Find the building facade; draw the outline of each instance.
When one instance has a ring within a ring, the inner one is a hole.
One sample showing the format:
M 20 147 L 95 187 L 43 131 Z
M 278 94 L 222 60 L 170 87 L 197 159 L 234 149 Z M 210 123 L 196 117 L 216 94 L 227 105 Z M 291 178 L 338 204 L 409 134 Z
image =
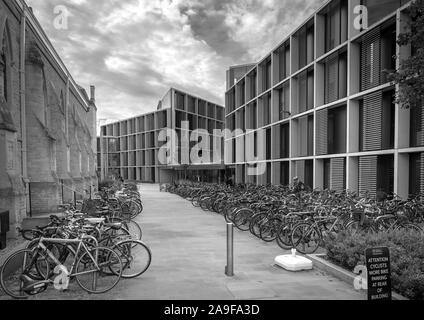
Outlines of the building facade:
M 77 85 L 42 29 L 31 10 L 23 0 L 1 0 L 0 8 L 0 97 L 0 211 L 9 211 L 12 232 L 28 216 L 57 212 L 58 204 L 71 201 L 76 197 L 81 198 L 93 191 L 97 186 L 96 165 L 96 108 L 93 86 L 89 97 L 84 89 Z
M 347 189 L 374 194 L 378 191 L 393 192 L 403 197 L 424 191 L 424 110 L 407 110 L 393 102 L 395 93 L 398 88 L 389 82 L 386 71 L 396 70 L 401 60 L 411 55 L 411 48 L 397 46 L 397 37 L 407 26 L 408 18 L 404 11 L 409 1 L 347 0 L 333 0 L 327 2 L 273 50 L 241 76 L 234 79 L 234 75 L 244 71 L 245 66 L 231 68 L 233 77 L 227 85 L 226 100 L 226 128 L 239 131 L 225 139 L 226 151 L 225 162 L 234 172 L 238 183 L 277 184 L 289 184 L 296 175 L 312 188 L 343 190 Z M 251 167 L 263 168 L 257 176 L 248 171 Z
M 224 107 L 176 89 L 171 88 L 159 103 L 157 111 L 106 125 L 101 127 L 101 136 L 98 140 L 99 155 L 98 164 L 101 179 L 119 175 L 126 180 L 154 183 L 168 183 L 178 179 L 196 179 L 209 182 L 223 180 L 223 140 L 222 135 L 214 134 L 216 130 L 224 130 Z M 192 160 L 190 156 L 198 141 L 207 141 L 205 154 Z M 209 139 L 202 140 L 198 135 L 203 135 Z M 215 147 L 219 148 L 219 156 L 217 151 Z

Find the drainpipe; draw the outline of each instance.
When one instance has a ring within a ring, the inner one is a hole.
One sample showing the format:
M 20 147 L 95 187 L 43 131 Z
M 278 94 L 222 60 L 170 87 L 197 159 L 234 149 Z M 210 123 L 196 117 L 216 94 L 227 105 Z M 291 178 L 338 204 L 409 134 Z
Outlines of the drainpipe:
M 22 175 L 25 182 L 26 195 L 30 198 L 30 193 L 28 176 L 27 161 L 27 147 L 26 114 L 26 85 L 25 66 L 26 44 L 26 11 L 27 9 L 26 4 L 23 4 L 23 9 L 21 18 L 20 33 L 20 66 L 19 70 L 20 76 L 20 102 L 21 124 L 22 153 Z M 27 199 L 27 208 L 31 208 L 30 200 L 31 199 Z
M 67 147 L 69 147 L 69 119 L 68 114 L 70 99 L 70 79 L 69 75 L 66 75 L 67 79 L 66 80 L 66 85 L 65 104 L 65 131 L 66 137 Z

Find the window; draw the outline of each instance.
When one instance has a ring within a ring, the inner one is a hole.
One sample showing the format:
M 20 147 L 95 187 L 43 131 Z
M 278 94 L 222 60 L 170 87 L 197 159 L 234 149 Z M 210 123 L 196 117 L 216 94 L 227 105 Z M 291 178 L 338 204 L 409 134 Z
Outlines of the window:
M 289 153 L 290 147 L 290 128 L 288 124 L 286 124 L 280 126 L 280 159 L 282 159 L 289 158 L 290 152 Z
M 14 170 L 15 166 L 15 147 L 13 142 L 11 141 L 7 141 L 7 167 L 6 165 L 7 170 Z
M 5 101 L 7 101 L 7 81 L 6 62 L 6 58 L 4 52 L 2 52 L 0 56 L 0 98 L 1 98 Z
M 180 110 L 184 110 L 185 98 L 186 97 L 182 94 L 177 92 L 176 95 L 176 109 Z
M 281 81 L 285 79 L 289 76 L 290 72 L 290 46 L 288 42 L 281 47 L 279 49 L 277 53 L 278 55 L 278 59 L 279 81 Z
M 298 32 L 296 36 L 298 41 L 298 52 L 299 50 L 298 59 L 299 57 L 298 64 L 298 70 L 304 67 L 313 61 L 315 53 L 314 48 L 314 26 L 313 22 L 310 22 L 305 26 Z
M 70 147 L 68 147 L 67 150 L 67 171 L 70 172 L 71 172 L 71 160 Z
M 309 70 L 301 73 L 297 78 L 297 89 L 298 113 L 302 113 L 313 108 L 314 106 L 314 70 Z
M 280 184 L 286 186 L 290 184 L 290 176 L 289 178 L 290 172 L 290 167 L 289 162 L 281 162 L 280 165 Z
M 9 53 L 10 48 L 8 44 L 9 43 L 9 39 L 7 30 L 8 26 L 6 20 L 5 28 L 4 32 L 2 36 L 2 41 L 0 51 L 0 99 L 7 102 L 9 100 L 8 97 L 9 92 L 8 91 L 8 86 L 9 82 L 8 75 L 9 71 L 10 51 Z
M 195 98 L 194 98 L 190 96 L 188 96 L 188 112 L 193 113 L 195 113 L 196 109 L 195 111 L 195 102 L 196 102 Z
M 201 100 L 200 99 L 198 103 L 199 105 L 199 115 L 206 116 L 207 116 L 207 114 L 206 101 Z M 232 97 L 233 101 L 232 102 L 232 106 L 235 106 L 235 95 L 233 92 Z
M 331 103 L 347 96 L 347 54 L 345 51 L 341 53 L 336 53 L 328 58 L 325 63 L 325 81 L 324 85 L 325 95 L 325 104 Z
M 227 108 L 226 107 L 227 114 L 228 114 L 235 110 L 236 102 L 235 103 L 236 98 L 235 93 L 235 88 L 234 88 L 230 90 L 231 91 L 227 93 L 227 100 L 226 98 Z M 200 115 L 200 111 L 199 109 L 199 113 Z M 199 106 L 200 108 L 200 105 Z
M 391 22 L 390 25 L 384 28 L 378 28 L 368 33 L 362 38 L 361 47 L 361 90 L 364 91 L 388 82 L 387 75 L 384 71 L 392 71 L 396 69 L 396 25 Z
M 394 157 L 391 155 L 387 155 L 383 156 L 379 156 L 377 160 L 377 192 L 382 192 L 389 193 L 393 192 L 394 188 Z
M 279 114 L 279 120 L 283 120 L 288 118 L 290 115 L 290 86 L 288 82 L 284 84 L 282 88 L 278 90 L 278 94 Z
M 257 88 L 256 84 L 257 78 L 257 73 L 255 69 L 255 71 L 254 71 L 248 76 L 250 85 L 249 88 L 249 96 L 248 94 L 249 100 L 250 100 L 256 97 L 257 93 Z
M 343 0 L 335 1 L 329 5 L 325 14 L 325 52 L 328 52 L 347 40 L 347 30 L 348 26 L 347 11 L 347 1 Z
M 266 91 L 267 90 L 271 87 L 272 69 L 272 62 L 270 57 L 264 64 L 262 67 L 263 72 L 262 92 Z
M 314 120 L 313 116 L 306 116 L 298 119 L 298 130 L 297 134 L 298 144 L 298 149 L 297 156 L 302 157 L 311 156 L 313 155 L 314 137 Z
M 423 167 L 424 169 L 424 153 L 415 153 L 417 154 L 412 154 L 410 155 L 409 186 L 409 194 L 414 195 L 419 195 L 420 193 L 424 191 L 424 189 L 420 186 L 424 185 L 424 183 L 423 179 L 424 179 L 421 174 L 422 170 Z
M 413 108 L 411 109 L 410 126 L 410 146 L 413 147 L 417 147 L 424 146 L 424 107 L 420 107 L 422 108 Z
M 260 99 L 261 103 L 261 109 L 259 113 L 259 118 L 260 120 L 259 127 L 268 126 L 271 122 L 271 114 L 270 110 L 271 102 L 271 94 L 267 94 Z
M 345 153 L 347 149 L 346 147 L 347 141 L 347 107 L 340 107 L 328 111 L 328 154 L 338 154 Z
M 50 160 L 52 167 L 52 171 L 55 172 L 57 171 L 57 167 L 56 152 L 56 143 L 55 141 L 51 141 L 50 150 L 50 155 L 51 159 Z
M 392 13 L 397 9 L 408 2 L 408 0 L 383 0 L 385 1 L 379 0 L 361 0 L 361 5 L 367 6 L 368 12 L 368 26 L 370 26 Z
M 363 100 L 360 103 L 360 143 L 361 151 L 371 151 L 393 149 L 394 147 L 395 107 L 393 100 L 394 91 L 387 91 L 386 93 L 378 92 L 365 96 Z
M 272 156 L 272 147 L 271 130 L 269 127 L 266 131 L 266 160 L 271 160 Z

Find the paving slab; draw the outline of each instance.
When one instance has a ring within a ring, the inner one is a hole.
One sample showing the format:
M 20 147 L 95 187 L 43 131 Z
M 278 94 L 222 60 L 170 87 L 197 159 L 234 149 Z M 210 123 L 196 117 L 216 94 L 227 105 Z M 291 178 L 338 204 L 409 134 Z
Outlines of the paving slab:
M 160 192 L 159 185 L 144 184 L 139 187 L 143 197 L 145 212 L 137 220 L 143 228 L 143 239 L 151 248 L 153 255 L 152 263 L 149 270 L 138 279 L 121 281 L 111 292 L 101 295 L 89 295 L 74 284 L 67 293 L 58 292 L 52 288 L 42 294 L 30 299 L 85 299 L 120 300 L 124 299 L 141 300 L 226 300 L 254 299 L 263 300 L 269 299 L 278 300 L 366 300 L 366 295 L 362 292 L 358 292 L 351 286 L 318 270 L 296 273 L 286 271 L 274 265 L 275 256 L 290 253 L 281 249 L 275 244 L 264 243 L 248 233 L 235 230 L 235 276 L 231 278 L 225 276 L 224 272 L 226 263 L 226 223 L 223 217 L 192 206 L 190 202 L 171 194 Z

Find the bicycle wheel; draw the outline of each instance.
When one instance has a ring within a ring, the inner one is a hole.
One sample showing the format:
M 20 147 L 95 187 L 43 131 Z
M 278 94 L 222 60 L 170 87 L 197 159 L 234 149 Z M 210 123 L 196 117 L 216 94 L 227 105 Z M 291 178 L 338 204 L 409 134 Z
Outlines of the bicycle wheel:
M 268 242 L 272 242 L 276 240 L 278 236 L 278 232 L 280 227 L 282 223 L 281 219 L 277 218 L 273 218 L 261 225 L 260 230 L 260 237 L 263 241 Z
M 234 216 L 234 223 L 236 227 L 237 228 L 242 231 L 248 231 L 250 227 L 250 222 L 251 218 L 254 214 L 252 210 L 247 208 L 246 208 L 239 210 Z
M 122 261 L 122 278 L 128 279 L 135 278 L 141 275 L 147 271 L 151 264 L 152 257 L 151 250 L 143 242 L 134 240 L 128 240 L 117 243 L 112 249 L 117 252 L 120 257 Z
M 234 216 L 236 212 L 241 208 L 237 207 L 233 207 L 229 206 L 231 207 L 227 207 L 225 211 L 225 219 L 227 223 L 233 223 Z
M 358 221 L 351 221 L 346 224 L 345 230 L 352 235 L 355 235 L 359 233 L 367 233 L 375 231 L 373 227 L 369 226 L 361 226 L 361 223 Z
M 133 220 L 141 214 L 143 209 L 141 203 L 135 200 L 130 200 L 130 208 L 129 206 L 131 216 L 130 217 L 131 220 Z
M 291 237 L 293 246 L 297 251 L 303 254 L 311 254 L 315 253 L 318 249 L 321 242 L 321 235 L 319 231 L 312 225 L 308 223 L 298 223 L 293 229 Z
M 298 223 L 301 218 L 299 216 L 293 215 L 289 217 L 285 217 L 283 222 L 278 231 L 277 238 L 277 243 L 282 249 L 287 250 L 293 248 L 293 245 L 291 237 L 292 231 L 296 223 Z
M 141 240 L 142 238 L 142 230 L 138 223 L 137 223 L 134 221 L 128 221 L 124 224 L 123 228 L 126 229 L 133 240 Z
M 76 273 L 75 277 L 78 284 L 82 289 L 90 293 L 99 294 L 105 293 L 113 289 L 117 285 L 121 278 L 122 272 L 122 262 L 118 254 L 112 249 L 101 247 L 91 249 L 90 253 L 86 252 L 79 258 L 76 267 Z M 95 258 L 97 257 L 97 266 L 90 256 L 90 254 Z
M 398 231 L 405 231 L 416 232 L 422 234 L 423 234 L 423 230 L 417 225 L 410 223 L 406 223 L 401 225 L 400 225 L 395 229 Z
M 205 211 L 210 211 L 209 209 L 210 205 L 210 202 L 213 200 L 209 197 L 207 197 L 200 200 L 200 207 Z
M 122 224 L 122 226 L 121 228 L 117 230 L 112 228 L 104 232 L 107 234 L 113 237 L 126 236 L 130 236 L 129 227 L 129 222 L 121 220 L 120 222 L 117 222 Z
M 35 281 L 44 281 L 48 279 L 49 269 L 49 265 L 45 258 L 41 255 L 40 255 L 35 251 L 25 249 L 17 252 L 10 256 L 5 262 L 1 268 L 0 273 L 0 284 L 4 292 L 11 297 L 18 299 L 23 299 L 28 297 L 30 293 L 23 292 L 23 287 L 22 276 L 26 276 Z M 33 292 L 31 294 L 40 293 L 38 292 Z M 41 269 L 43 272 L 39 273 Z M 45 290 L 46 288 L 40 288 Z
M 268 213 L 264 212 L 262 213 L 256 214 L 252 217 L 249 228 L 250 231 L 255 237 L 260 238 L 260 229 L 261 223 L 265 220 L 268 215 Z

